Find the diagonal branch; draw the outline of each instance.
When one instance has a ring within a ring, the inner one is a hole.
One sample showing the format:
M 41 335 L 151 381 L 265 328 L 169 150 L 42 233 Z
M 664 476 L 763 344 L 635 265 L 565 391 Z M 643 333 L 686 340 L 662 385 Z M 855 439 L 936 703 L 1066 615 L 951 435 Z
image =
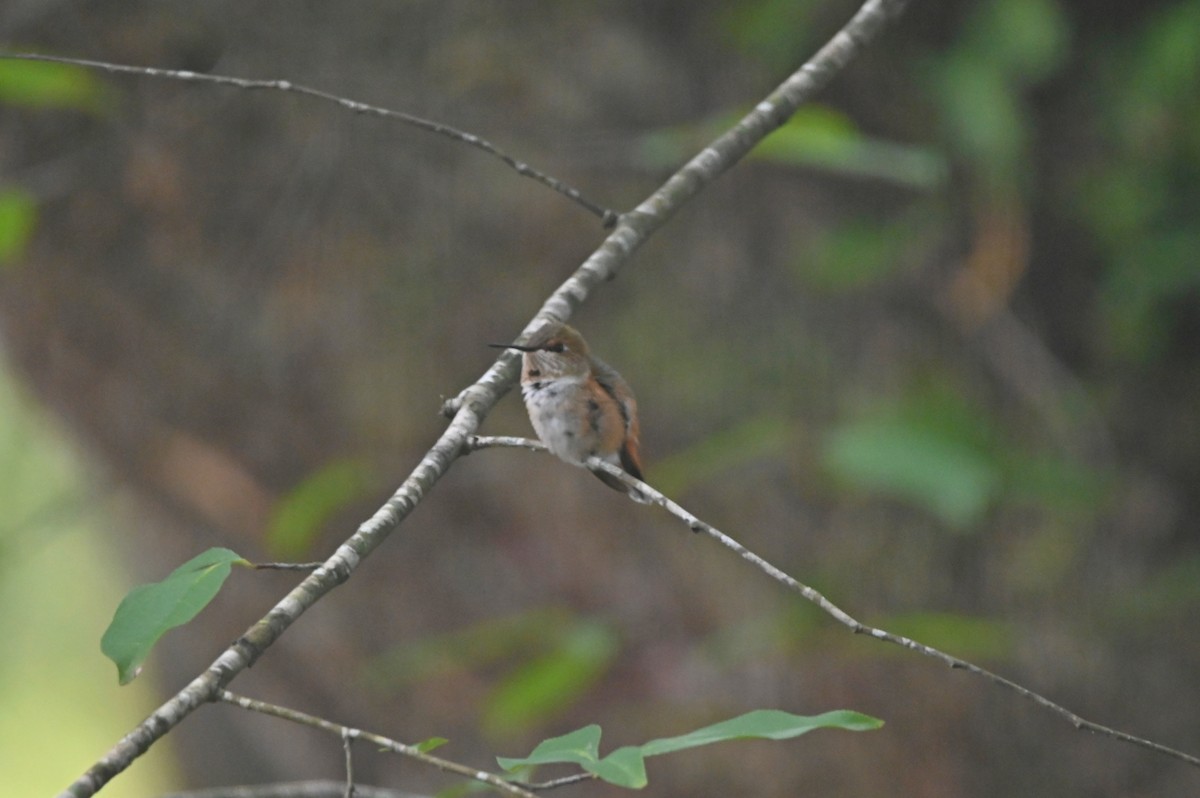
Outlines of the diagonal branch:
M 219 697 L 221 701 L 246 709 L 315 728 L 339 736 L 345 745 L 354 740 L 364 740 L 383 750 L 404 755 L 447 772 L 487 784 L 503 793 L 521 798 L 534 798 L 534 794 L 502 777 L 429 754 L 416 746 L 408 745 L 378 734 L 346 726 L 296 710 L 238 695 L 228 691 L 222 691 Z
M 237 786 L 230 786 L 170 793 L 160 798 L 344 798 L 344 783 L 327 780 L 313 780 Z M 360 785 L 355 785 L 355 798 L 431 798 L 431 796 L 382 787 Z
M 387 538 L 443 476 L 494 405 L 511 386 L 517 373 L 517 357 L 506 351 L 475 383 L 444 404 L 443 412 L 452 417 L 446 430 L 387 502 L 334 552 L 323 565 L 307 577 L 189 684 L 155 710 L 60 794 L 60 798 L 84 798 L 97 792 L 199 706 L 218 699 L 222 689 L 247 668 L 314 603 L 349 578 L 360 562 Z M 733 127 L 698 154 L 633 211 L 624 215 L 597 250 L 550 296 L 525 330 L 530 333 L 547 318 L 567 319 L 600 283 L 615 276 L 633 252 L 699 191 L 740 160 L 760 140 L 784 123 L 796 109 L 819 91 L 893 19 L 901 13 L 909 0 L 867 0 L 851 20 L 819 51 Z
M 617 220 L 616 213 L 589 200 L 573 187 L 536 169 L 511 155 L 487 140 L 449 125 L 402 112 L 365 103 L 285 80 L 273 79 L 249 79 L 190 71 L 128 65 L 70 57 L 28 53 L 0 53 L 0 58 L 57 63 L 98 70 L 110 73 L 230 86 L 245 90 L 271 90 L 297 94 L 336 104 L 351 112 L 389 119 L 464 143 L 497 158 L 521 175 L 535 180 L 570 199 L 601 219 L 606 229 L 611 228 Z
M 789 575 L 733 538 L 699 518 L 663 494 L 614 465 L 593 456 L 587 463 L 588 469 L 604 471 L 648 498 L 652 504 L 658 504 L 684 523 L 693 532 L 706 534 L 753 565 L 769 577 L 810 602 L 856 634 L 865 634 L 877 640 L 890 643 L 940 661 L 953 669 L 960 669 L 981 677 L 1009 690 L 1068 721 L 1077 729 L 1088 731 L 1173 757 L 1200 768 L 1200 758 L 1152 741 L 1088 720 L 1034 691 L 984 668 L 907 637 L 889 632 L 860 622 L 817 590 Z M 504 436 L 473 436 L 467 442 L 471 450 L 495 447 L 525 448 L 534 451 L 545 451 L 544 445 L 527 439 Z

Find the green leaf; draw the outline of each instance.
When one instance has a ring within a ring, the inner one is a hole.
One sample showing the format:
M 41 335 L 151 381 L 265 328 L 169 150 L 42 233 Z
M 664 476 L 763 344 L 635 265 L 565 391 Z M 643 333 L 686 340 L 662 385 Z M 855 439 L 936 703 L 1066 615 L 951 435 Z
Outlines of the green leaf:
M 618 786 L 635 789 L 640 789 L 646 786 L 648 782 L 644 761 L 645 755 L 641 747 L 627 746 L 618 749 L 602 759 L 590 770 L 603 780 Z
M 441 737 L 432 737 L 415 744 L 415 748 L 422 753 L 427 753 L 437 749 L 448 743 L 448 739 Z
M 591 725 L 565 735 L 542 741 L 527 758 L 497 758 L 501 768 L 510 772 L 527 766 L 549 764 L 574 764 L 610 783 L 623 787 L 639 789 L 647 785 L 644 758 L 729 740 L 756 738 L 778 740 L 789 739 L 819 728 L 837 728 L 853 731 L 875 730 L 884 724 L 881 720 L 854 711 L 838 710 L 815 716 L 800 716 L 778 710 L 756 710 L 726 721 L 709 726 L 681 736 L 654 740 L 641 746 L 626 746 L 601 759 L 598 754 L 601 730 L 598 725 Z
M 754 710 L 729 720 L 708 726 L 680 736 L 654 740 L 643 745 L 641 749 L 645 756 L 653 756 L 729 740 L 754 738 L 777 740 L 789 739 L 819 728 L 838 728 L 851 731 L 861 731 L 879 729 L 884 721 L 854 711 L 846 710 L 833 711 L 814 716 L 801 716 L 779 710 Z
M 500 767 L 507 771 L 530 765 L 569 763 L 580 765 L 590 770 L 599 759 L 598 753 L 601 730 L 600 725 L 592 724 L 567 734 L 545 740 L 538 744 L 527 758 L 497 758 Z
M 211 601 L 227 578 L 234 563 L 250 564 L 234 552 L 224 548 L 212 548 L 183 564 L 162 581 L 136 587 L 123 599 L 101 641 L 101 651 L 118 666 L 120 684 L 127 684 L 139 674 L 142 664 L 157 641 L 167 631 L 190 621 Z
M 19 189 L 8 189 L 0 192 L 0 266 L 5 266 L 17 260 L 24 252 L 35 226 L 37 215 L 37 205 L 32 196 Z
M 104 86 L 86 69 L 72 65 L 56 63 L 12 60 L 0 60 L 0 103 L 37 108 L 63 108 L 97 112 L 103 107 Z
M 363 463 L 347 459 L 328 464 L 307 477 L 275 505 L 267 533 L 267 546 L 274 556 L 287 559 L 300 557 L 308 551 L 315 536 L 335 512 L 372 491 L 371 472 Z

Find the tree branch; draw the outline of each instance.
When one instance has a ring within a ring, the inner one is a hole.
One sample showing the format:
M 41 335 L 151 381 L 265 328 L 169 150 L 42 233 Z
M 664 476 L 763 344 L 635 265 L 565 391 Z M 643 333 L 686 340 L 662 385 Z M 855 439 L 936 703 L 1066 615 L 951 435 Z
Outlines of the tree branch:
M 292 590 L 194 680 L 160 706 L 60 794 L 60 798 L 85 798 L 95 793 L 203 703 L 214 701 L 233 679 L 248 667 L 314 603 L 348 579 L 360 562 L 395 530 L 464 451 L 464 444 L 516 378 L 518 358 L 507 351 L 472 385 L 444 404 L 443 412 L 452 418 L 446 430 L 387 502 L 334 552 L 327 561 Z M 525 331 L 531 332 L 547 318 L 567 319 L 598 285 L 616 275 L 632 253 L 699 191 L 740 160 L 760 140 L 784 123 L 796 109 L 819 91 L 895 17 L 901 13 L 909 0 L 867 0 L 855 15 L 824 47 L 737 123 L 676 172 L 668 181 L 630 213 L 624 214 L 597 250 L 549 297 Z
M 222 691 L 219 697 L 221 701 L 246 709 L 315 728 L 337 736 L 347 745 L 354 740 L 364 740 L 385 750 L 404 755 L 444 771 L 487 784 L 504 793 L 522 798 L 535 798 L 534 794 L 499 776 L 431 755 L 417 748 L 378 734 L 344 726 L 300 711 L 237 695 L 229 691 Z
M 602 470 L 644 495 L 653 504 L 659 505 L 685 524 L 691 531 L 706 534 L 737 554 L 769 577 L 810 602 L 856 634 L 866 634 L 874 639 L 893 644 L 940 661 L 953 669 L 961 669 L 992 682 L 1011 691 L 1068 721 L 1077 729 L 1084 730 L 1164 754 L 1200 768 L 1200 758 L 1152 741 L 1085 719 L 1034 691 L 984 668 L 907 637 L 862 623 L 810 586 L 797 580 L 718 529 L 700 519 L 660 492 L 617 467 L 593 456 L 586 464 L 591 470 Z M 541 450 L 545 448 L 533 441 L 510 437 L 473 436 L 468 444 L 472 450 L 494 447 L 505 447 Z
M 161 798 L 344 798 L 345 783 L 329 780 L 311 781 L 289 782 L 255 785 L 239 785 L 171 793 Z M 384 788 L 360 785 L 355 786 L 355 798 L 431 798 L 430 796 Z
M 525 162 L 517 159 L 487 140 L 452 126 L 402 112 L 361 102 L 285 80 L 273 79 L 249 79 L 189 71 L 127 65 L 86 59 L 30 53 L 0 53 L 0 58 L 58 63 L 119 74 L 230 86 L 245 90 L 271 90 L 301 95 L 336 104 L 352 112 L 389 119 L 464 143 L 497 158 L 522 176 L 533 179 L 570 199 L 601 219 L 606 230 L 617 222 L 617 213 L 587 199 L 575 188 L 534 168 Z

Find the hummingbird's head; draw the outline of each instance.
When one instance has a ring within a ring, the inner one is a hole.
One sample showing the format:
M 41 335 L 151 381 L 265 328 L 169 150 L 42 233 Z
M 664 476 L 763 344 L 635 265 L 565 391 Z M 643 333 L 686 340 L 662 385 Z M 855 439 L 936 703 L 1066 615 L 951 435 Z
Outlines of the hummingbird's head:
M 549 322 L 537 330 L 526 344 L 488 344 L 496 348 L 516 349 L 524 353 L 524 372 L 543 379 L 586 375 L 589 370 L 589 352 L 585 340 L 575 329 L 561 322 Z

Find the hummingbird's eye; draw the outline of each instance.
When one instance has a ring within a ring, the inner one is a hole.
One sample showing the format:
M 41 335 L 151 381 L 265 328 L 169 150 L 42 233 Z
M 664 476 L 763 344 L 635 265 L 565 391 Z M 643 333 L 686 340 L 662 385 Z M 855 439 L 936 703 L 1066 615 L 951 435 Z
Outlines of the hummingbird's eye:
M 557 353 L 561 353 L 565 351 L 565 346 L 563 342 L 559 341 L 554 341 L 547 344 L 545 348 L 546 351 Z

